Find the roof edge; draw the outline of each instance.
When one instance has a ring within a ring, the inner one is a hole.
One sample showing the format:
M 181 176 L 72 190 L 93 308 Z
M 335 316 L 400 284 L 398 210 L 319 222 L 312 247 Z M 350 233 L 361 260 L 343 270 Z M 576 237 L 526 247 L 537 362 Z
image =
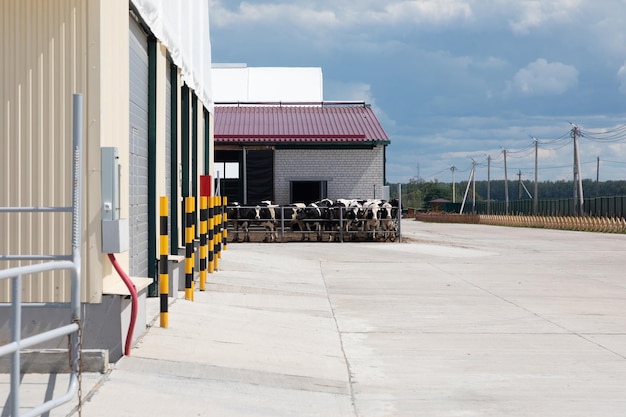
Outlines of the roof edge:
M 226 101 L 224 102 L 216 102 L 215 106 L 229 107 L 238 106 L 236 107 L 259 106 L 316 106 L 322 107 L 329 106 L 345 106 L 366 107 L 370 107 L 372 106 L 364 101 L 327 101 L 313 102 L 309 101 L 297 102 L 271 101 L 256 101 L 252 102 L 234 101 Z

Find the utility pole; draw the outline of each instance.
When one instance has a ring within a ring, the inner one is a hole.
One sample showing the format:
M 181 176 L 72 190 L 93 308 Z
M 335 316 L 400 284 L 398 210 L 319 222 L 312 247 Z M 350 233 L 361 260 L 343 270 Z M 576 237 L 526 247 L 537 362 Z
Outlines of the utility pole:
M 453 203 L 455 203 L 456 192 L 455 191 L 455 172 L 456 168 L 453 164 L 450 168 L 450 169 L 452 173 L 452 193 Z
M 468 193 L 470 186 L 471 181 L 474 177 L 475 171 L 475 164 L 473 164 L 470 172 L 470 176 L 468 178 L 466 189 L 463 198 L 462 204 L 460 210 L 459 214 L 463 214 L 464 207 L 466 202 Z
M 521 174 L 522 176 L 521 168 L 518 173 L 518 200 L 521 200 L 522 198 L 522 187 Z
M 533 210 L 533 214 L 536 215 L 538 214 L 538 141 L 536 138 L 532 138 L 534 139 L 535 149 L 535 157 L 534 188 L 534 197 Z
M 507 159 L 506 157 L 507 153 L 507 149 L 503 149 L 504 161 L 504 165 L 505 185 L 505 212 L 508 216 L 509 212 L 509 204 L 508 185 L 507 164 Z
M 490 193 L 490 171 L 491 159 L 490 155 L 487 155 L 488 167 L 488 173 L 487 192 L 487 213 L 489 216 L 490 212 L 490 202 L 491 198 Z
M 578 126 L 573 125 L 571 132 L 573 138 L 574 148 L 573 182 L 573 194 L 574 214 L 581 216 L 584 214 L 583 208 L 584 200 L 582 186 L 582 180 L 580 174 L 580 162 L 578 145 L 578 141 L 579 131 Z
M 600 158 L 598 155 L 597 160 L 597 164 L 596 183 L 596 197 L 600 196 L 599 195 L 599 176 L 600 162 Z
M 473 201 L 472 210 L 472 214 L 476 214 L 476 208 L 475 210 L 476 204 L 476 198 L 475 181 L 475 177 L 476 163 L 472 158 L 472 184 L 473 190 L 472 203 Z

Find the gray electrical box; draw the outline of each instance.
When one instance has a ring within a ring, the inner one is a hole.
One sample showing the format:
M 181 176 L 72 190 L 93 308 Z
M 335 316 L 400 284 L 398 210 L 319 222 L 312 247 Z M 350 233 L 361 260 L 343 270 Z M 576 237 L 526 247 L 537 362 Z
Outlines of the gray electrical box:
M 102 177 L 102 216 L 103 220 L 115 220 L 120 218 L 120 171 L 118 147 L 104 147 L 101 149 Z
M 118 151 L 118 147 L 103 147 L 101 150 L 101 172 L 102 204 L 101 208 L 102 216 L 102 247 L 104 253 L 119 253 L 127 251 L 129 247 L 129 224 L 128 219 L 120 219 L 120 168 Z

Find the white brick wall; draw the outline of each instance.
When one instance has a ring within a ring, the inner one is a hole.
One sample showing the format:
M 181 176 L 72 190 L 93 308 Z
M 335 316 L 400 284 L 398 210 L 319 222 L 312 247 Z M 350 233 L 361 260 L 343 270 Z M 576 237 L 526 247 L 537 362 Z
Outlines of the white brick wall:
M 360 199 L 375 198 L 382 198 L 384 156 L 383 147 L 379 146 L 372 149 L 333 149 L 323 150 L 317 149 L 283 150 L 275 150 L 275 166 L 274 177 L 276 203 L 281 204 L 291 203 L 289 199 L 290 181 L 327 181 L 328 198 L 335 200 L 339 198 L 356 198 Z

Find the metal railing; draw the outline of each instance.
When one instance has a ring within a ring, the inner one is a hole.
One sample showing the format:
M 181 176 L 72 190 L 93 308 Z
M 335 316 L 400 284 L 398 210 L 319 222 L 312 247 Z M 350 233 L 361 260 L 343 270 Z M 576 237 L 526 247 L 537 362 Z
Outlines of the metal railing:
M 274 206 L 275 214 L 275 219 L 234 219 L 228 216 L 227 228 L 229 237 L 238 239 L 229 241 L 238 241 L 241 234 L 246 235 L 261 235 L 268 236 L 271 232 L 276 234 L 276 241 L 285 242 L 287 233 L 300 236 L 302 241 L 306 237 L 309 241 L 311 234 L 321 241 L 328 237 L 337 242 L 373 239 L 379 240 L 383 236 L 383 240 L 401 241 L 401 207 L 393 207 L 397 213 L 393 220 L 393 229 L 383 230 L 379 228 L 367 230 L 366 226 L 368 219 L 362 218 L 348 219 L 346 215 L 349 209 L 345 207 L 332 207 L 337 210 L 339 215 L 337 219 L 315 219 L 307 218 L 296 221 L 286 218 L 285 211 L 294 207 L 288 206 Z M 248 222 L 248 230 L 233 227 L 236 220 L 240 224 Z M 253 210 L 257 206 L 236 206 L 241 210 Z M 314 226 L 298 230 L 291 228 L 297 224 L 301 226 Z M 266 228 L 263 224 L 272 224 L 273 230 Z M 235 206 L 227 206 L 227 210 L 235 208 Z M 380 224 L 384 221 L 379 219 Z M 336 228 L 327 227 L 332 225 Z M 314 227 L 320 225 L 319 229 Z
M 81 245 L 82 158 L 83 104 L 82 95 L 74 94 L 73 99 L 73 136 L 72 140 L 73 160 L 72 207 L 19 207 L 1 208 L 0 212 L 22 213 L 27 212 L 72 212 L 72 255 L 1 255 L 0 260 L 24 260 L 28 261 L 53 260 L 45 263 L 16 267 L 0 271 L 0 280 L 11 279 L 11 316 L 10 320 L 11 334 L 11 342 L 0 347 L 0 356 L 11 355 L 9 406 L 10 416 L 19 417 L 20 396 L 21 350 L 67 335 L 69 339 L 70 361 L 70 382 L 66 393 L 56 398 L 51 399 L 33 408 L 20 417 L 32 417 L 41 415 L 71 400 L 78 392 L 80 397 L 81 313 L 80 305 L 81 287 Z M 53 270 L 71 270 L 71 301 L 69 305 L 70 313 L 68 323 L 59 327 L 22 339 L 21 331 L 22 327 L 22 285 L 23 277 Z

